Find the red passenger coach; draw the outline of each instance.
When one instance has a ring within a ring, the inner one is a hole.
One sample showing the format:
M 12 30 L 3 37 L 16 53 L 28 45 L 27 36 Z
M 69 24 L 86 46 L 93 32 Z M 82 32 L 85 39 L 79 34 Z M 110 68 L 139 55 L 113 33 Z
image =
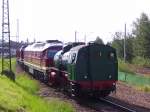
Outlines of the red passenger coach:
M 61 42 L 57 40 L 51 40 L 53 41 L 42 42 L 31 44 L 33 45 L 28 45 L 24 50 L 24 64 L 25 70 L 32 74 L 37 78 L 45 81 L 48 81 L 49 78 L 48 77 L 50 70 L 51 72 L 51 67 L 55 66 L 54 65 L 54 63 L 53 59 L 55 54 L 60 50 L 62 50 L 62 46 L 63 46 L 62 42 Z

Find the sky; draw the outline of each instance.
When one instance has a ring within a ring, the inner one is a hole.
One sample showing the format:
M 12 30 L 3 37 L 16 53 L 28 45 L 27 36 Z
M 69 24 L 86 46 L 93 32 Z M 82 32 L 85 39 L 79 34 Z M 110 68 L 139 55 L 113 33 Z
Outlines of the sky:
M 130 32 L 132 27 L 132 22 L 139 18 L 141 13 L 144 12 L 150 17 L 150 0 L 9 0 L 10 12 L 10 21 L 11 39 L 16 41 L 17 29 L 17 19 L 19 22 L 19 41 L 23 40 L 24 42 L 28 38 L 31 43 L 35 37 L 36 41 L 42 41 L 47 40 L 56 39 L 60 40 L 64 42 L 75 41 L 75 30 L 77 33 L 77 41 L 85 41 L 85 34 L 86 36 L 86 42 L 95 40 L 98 35 L 105 43 L 112 40 L 112 34 L 118 31 L 124 32 L 124 24 L 127 23 L 127 31 Z M 0 14 L 0 19 L 2 19 L 2 11 Z M 0 0 L 0 5 L 2 5 L 2 0 Z M 0 24 L 1 22 L 3 20 L 0 20 Z M 1 31 L 0 34 L 1 36 Z

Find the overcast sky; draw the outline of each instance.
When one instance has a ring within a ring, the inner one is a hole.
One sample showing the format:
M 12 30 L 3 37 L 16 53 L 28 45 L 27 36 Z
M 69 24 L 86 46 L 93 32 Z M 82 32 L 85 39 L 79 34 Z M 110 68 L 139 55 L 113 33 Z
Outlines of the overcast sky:
M 74 41 L 74 35 L 75 29 L 77 32 L 77 40 L 84 41 L 84 36 L 86 33 L 87 41 L 95 40 L 96 36 L 101 37 L 105 43 L 112 40 L 111 36 L 114 32 L 119 31 L 124 31 L 124 24 L 127 23 L 128 32 L 130 31 L 132 22 L 136 20 L 136 18 L 140 17 L 141 12 L 145 12 L 149 17 L 150 13 L 150 0 L 9 0 L 10 4 L 10 13 L 11 35 L 15 36 L 17 31 L 17 19 L 19 19 L 19 28 L 20 40 L 26 40 L 28 37 L 30 41 L 33 41 L 33 38 L 36 38 L 37 41 L 41 40 L 56 39 L 67 42 L 68 41 Z M 16 40 L 16 38 L 12 37 L 13 40 Z M 0 5 L 2 5 L 2 0 L 1 1 Z M 2 18 L 2 13 L 0 16 Z

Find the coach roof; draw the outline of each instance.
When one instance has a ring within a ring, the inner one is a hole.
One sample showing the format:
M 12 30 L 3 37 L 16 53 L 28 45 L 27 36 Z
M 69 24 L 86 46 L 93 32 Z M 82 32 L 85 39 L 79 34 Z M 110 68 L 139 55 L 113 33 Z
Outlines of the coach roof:
M 54 42 L 52 43 L 39 42 L 37 43 L 33 43 L 32 45 L 28 45 L 25 49 L 25 51 L 40 51 L 38 52 L 46 50 L 48 48 L 56 46 L 60 46 L 60 47 L 64 45 L 61 43 Z

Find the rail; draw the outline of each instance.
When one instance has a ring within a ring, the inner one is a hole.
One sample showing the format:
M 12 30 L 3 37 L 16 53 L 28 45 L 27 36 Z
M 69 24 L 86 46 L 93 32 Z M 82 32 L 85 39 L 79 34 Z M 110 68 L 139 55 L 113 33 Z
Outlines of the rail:
M 100 101 L 102 101 L 108 104 L 118 108 L 121 110 L 125 111 L 126 112 L 136 112 L 136 111 L 128 108 L 121 105 L 108 100 L 109 99 L 101 98 L 100 97 Z

